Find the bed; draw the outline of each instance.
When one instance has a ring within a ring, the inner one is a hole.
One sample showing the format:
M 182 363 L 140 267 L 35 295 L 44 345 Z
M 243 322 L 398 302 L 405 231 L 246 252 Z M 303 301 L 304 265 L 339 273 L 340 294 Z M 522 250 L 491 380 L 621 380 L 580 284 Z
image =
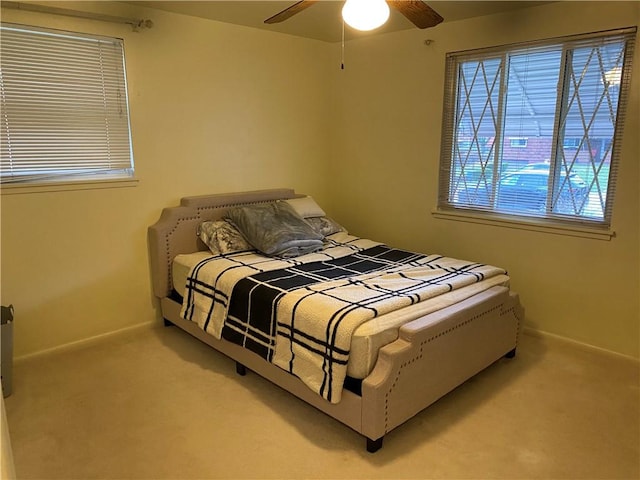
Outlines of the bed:
M 147 230 L 153 290 L 166 325 L 175 325 L 234 360 L 240 376 L 251 370 L 365 436 L 368 452 L 380 450 L 385 435 L 497 360 L 515 355 L 524 312 L 517 295 L 509 290 L 509 276 L 500 268 L 434 255 L 412 254 L 340 231 L 322 237 L 322 247 L 301 255 L 266 256 L 254 251 L 213 256 L 200 232 L 201 226 L 222 219 L 245 207 L 278 205 L 307 198 L 289 188 L 186 197 L 177 206 L 163 209 L 160 219 Z M 323 338 L 314 330 L 304 330 L 302 320 L 321 311 L 333 318 L 340 313 L 340 327 Z M 353 299 L 354 285 L 362 283 L 370 294 L 375 289 L 375 300 Z M 434 267 L 456 272 L 455 278 L 447 276 L 447 282 L 432 282 Z M 425 281 L 420 275 L 429 275 L 429 295 L 415 288 Z M 370 264 L 384 262 L 385 277 L 377 276 Z M 344 311 L 368 313 L 350 324 Z M 404 283 L 396 287 L 386 281 L 390 275 Z M 206 278 L 217 279 L 216 289 L 207 285 Z M 352 268 L 361 268 L 359 275 L 344 274 Z M 244 296 L 250 300 L 251 307 L 242 307 Z M 386 297 L 390 308 L 377 299 Z M 422 274 L 408 274 L 404 267 Z

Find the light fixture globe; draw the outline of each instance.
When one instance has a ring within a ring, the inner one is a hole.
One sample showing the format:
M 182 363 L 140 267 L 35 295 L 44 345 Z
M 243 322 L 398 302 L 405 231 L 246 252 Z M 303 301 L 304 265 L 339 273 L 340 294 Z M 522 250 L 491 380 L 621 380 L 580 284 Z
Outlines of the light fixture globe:
M 381 26 L 387 21 L 390 12 L 387 4 L 385 0 L 347 0 L 344 5 L 342 11 L 342 15 L 344 20 L 348 25 L 357 30 L 366 31 L 372 30 Z
M 622 68 L 618 66 L 611 69 L 605 72 L 604 75 L 605 82 L 609 85 L 620 85 L 622 77 Z

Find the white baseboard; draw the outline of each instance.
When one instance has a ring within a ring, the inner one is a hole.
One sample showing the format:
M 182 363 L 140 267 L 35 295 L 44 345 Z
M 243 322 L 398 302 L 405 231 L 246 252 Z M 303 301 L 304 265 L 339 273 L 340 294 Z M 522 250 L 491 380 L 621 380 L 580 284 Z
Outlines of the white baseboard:
M 84 339 L 68 343 L 62 345 L 28 354 L 20 356 L 14 358 L 14 363 L 21 362 L 47 355 L 74 350 L 82 348 L 105 341 L 107 339 L 120 336 L 132 335 L 146 329 L 150 329 L 155 326 L 160 324 L 156 321 L 150 321 L 123 328 L 115 331 L 109 332 Z
M 46 355 L 83 348 L 103 341 L 109 338 L 128 335 L 135 334 L 142 330 L 152 328 L 158 325 L 158 321 L 150 321 L 95 336 L 85 339 L 65 344 L 59 346 L 14 358 L 14 363 L 24 361 Z M 639 363 L 640 359 L 634 357 L 582 342 L 566 337 L 530 327 L 524 326 L 523 333 L 530 336 L 540 338 L 551 338 L 555 340 L 571 344 L 580 348 L 587 349 L 605 354 L 621 357 Z
M 523 333 L 530 336 L 543 339 L 548 338 L 567 343 L 580 348 L 595 351 L 600 353 L 623 358 L 640 364 L 640 359 L 633 356 L 624 354 L 586 343 L 556 334 L 525 326 L 523 329 Z

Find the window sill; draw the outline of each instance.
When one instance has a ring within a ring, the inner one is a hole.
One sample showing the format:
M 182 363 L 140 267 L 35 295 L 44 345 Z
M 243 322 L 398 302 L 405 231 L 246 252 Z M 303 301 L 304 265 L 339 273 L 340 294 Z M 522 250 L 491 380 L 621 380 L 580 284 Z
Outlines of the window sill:
M 570 225 L 564 225 L 540 219 L 532 220 L 504 216 L 497 214 L 483 214 L 475 212 L 448 211 L 438 209 L 431 212 L 435 218 L 488 225 L 553 234 L 609 241 L 615 235 L 615 231 L 595 228 L 586 226 Z
M 0 186 L 0 194 L 5 195 L 67 191 L 88 190 L 133 187 L 137 186 L 139 180 L 132 178 L 124 179 L 94 180 L 59 182 L 50 182 L 15 184 L 8 184 Z

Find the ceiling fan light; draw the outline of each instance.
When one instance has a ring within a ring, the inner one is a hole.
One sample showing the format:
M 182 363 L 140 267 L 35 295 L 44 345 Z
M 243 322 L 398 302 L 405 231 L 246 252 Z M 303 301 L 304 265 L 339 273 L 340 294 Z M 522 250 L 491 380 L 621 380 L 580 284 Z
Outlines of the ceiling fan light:
M 387 4 L 385 0 L 346 0 L 342 10 L 342 15 L 345 22 L 354 29 L 365 31 L 372 30 L 381 26 L 387 21 L 390 12 Z

